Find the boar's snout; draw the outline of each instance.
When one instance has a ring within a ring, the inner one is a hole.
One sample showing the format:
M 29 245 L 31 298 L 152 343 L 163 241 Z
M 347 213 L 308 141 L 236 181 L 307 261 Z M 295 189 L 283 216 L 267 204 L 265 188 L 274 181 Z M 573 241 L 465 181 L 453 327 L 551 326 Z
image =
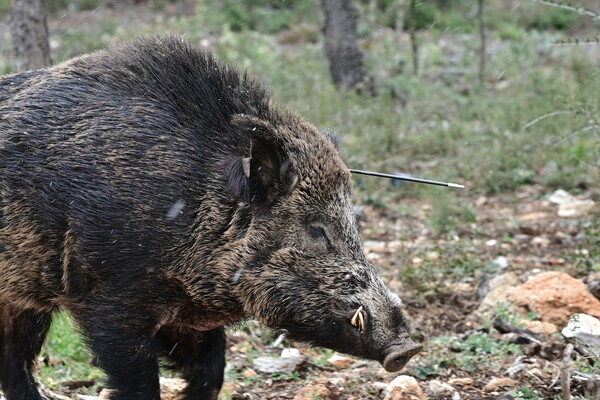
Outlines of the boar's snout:
M 385 370 L 389 372 L 396 372 L 401 370 L 412 357 L 416 355 L 422 350 L 423 346 L 420 344 L 415 343 L 410 340 L 408 342 L 401 345 L 394 346 L 390 348 L 382 363 Z

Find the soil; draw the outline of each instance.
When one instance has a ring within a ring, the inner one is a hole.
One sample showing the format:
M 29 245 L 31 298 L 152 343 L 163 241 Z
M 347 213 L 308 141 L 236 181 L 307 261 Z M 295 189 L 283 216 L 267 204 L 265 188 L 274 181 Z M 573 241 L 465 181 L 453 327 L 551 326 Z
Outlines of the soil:
M 470 368 L 451 367 L 438 369 L 431 375 L 424 377 L 420 372 L 441 354 L 434 353 L 460 352 L 460 349 L 439 347 L 428 342 L 441 336 L 450 336 L 460 339 L 475 332 L 481 332 L 499 340 L 506 337 L 492 327 L 486 326 L 484 318 L 476 312 L 481 300 L 483 282 L 490 276 L 477 279 L 435 279 L 435 290 L 425 293 L 407 284 L 394 281 L 397 259 L 415 263 L 410 254 L 423 254 L 423 250 L 436 248 L 449 237 L 428 232 L 426 220 L 430 207 L 421 200 L 405 199 L 402 203 L 414 205 L 416 212 L 410 215 L 366 208 L 367 221 L 365 249 L 371 255 L 374 248 L 380 252 L 384 267 L 380 270 L 396 290 L 400 289 L 417 338 L 424 342 L 425 350 L 411 361 L 400 374 L 414 375 L 430 399 L 450 399 L 515 398 L 520 387 L 526 386 L 534 391 L 520 393 L 527 398 L 553 399 L 561 397 L 560 369 L 562 365 L 563 350 L 567 343 L 560 334 L 542 336 L 541 343 L 535 344 L 517 337 L 518 351 L 501 358 L 492 354 L 484 362 Z M 524 281 L 530 275 L 543 270 L 564 270 L 585 281 L 600 278 L 589 271 L 578 270 L 577 265 L 581 260 L 581 250 L 591 243 L 585 228 L 593 217 L 589 215 L 579 218 L 557 218 L 557 206 L 546 200 L 547 194 L 539 187 L 529 187 L 516 194 L 487 197 L 463 198 L 471 206 L 476 216 L 476 222 L 459 224 L 457 233 L 450 240 L 468 241 L 466 247 L 481 264 L 502 255 L 508 260 L 508 266 L 499 273 L 514 271 Z M 340 371 L 330 364 L 318 365 L 310 361 L 294 372 L 293 378 L 275 379 L 262 375 L 255 381 L 241 380 L 226 383 L 226 388 L 234 391 L 233 399 L 311 399 L 297 394 L 298 390 L 314 381 L 329 381 L 337 389 L 330 392 L 328 399 L 382 399 L 384 387 L 398 374 L 388 374 L 375 363 L 359 363 Z M 252 366 L 245 354 L 233 350 L 228 356 L 231 367 L 243 375 Z M 510 386 L 487 391 L 483 388 L 495 378 L 510 377 L 516 382 Z M 442 393 L 434 393 L 428 388 L 431 380 L 450 383 L 455 390 Z M 234 350 L 247 341 L 247 335 L 232 334 L 231 339 Z M 573 396 L 583 396 L 583 387 L 580 381 L 573 381 L 571 391 Z M 320 353 L 314 349 L 301 349 L 313 361 Z M 282 349 L 262 346 L 261 351 L 277 354 Z M 391 250 L 394 241 L 406 243 L 404 247 Z M 390 249 L 382 251 L 381 243 L 387 243 Z M 456 378 L 469 378 L 465 384 Z M 446 255 L 438 254 L 442 260 Z

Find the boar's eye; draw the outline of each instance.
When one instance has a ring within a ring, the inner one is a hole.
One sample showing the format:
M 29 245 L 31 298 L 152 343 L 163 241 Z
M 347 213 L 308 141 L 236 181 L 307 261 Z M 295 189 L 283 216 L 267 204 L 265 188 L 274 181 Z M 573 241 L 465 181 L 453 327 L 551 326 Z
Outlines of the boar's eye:
M 326 232 L 324 227 L 320 225 L 315 224 L 311 224 L 313 225 L 310 225 L 308 230 L 309 234 L 313 239 L 323 241 L 328 244 L 329 244 L 329 239 Z

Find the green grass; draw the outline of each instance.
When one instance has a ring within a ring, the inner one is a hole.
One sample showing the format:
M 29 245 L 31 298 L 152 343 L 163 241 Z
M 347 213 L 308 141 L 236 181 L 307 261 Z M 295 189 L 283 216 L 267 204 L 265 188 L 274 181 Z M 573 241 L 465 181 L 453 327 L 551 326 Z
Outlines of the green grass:
M 513 390 L 508 392 L 509 396 L 510 394 L 514 400 L 542 400 L 543 398 L 540 394 L 528 386 L 520 386 L 517 390 Z
M 68 314 L 63 312 L 54 316 L 53 323 L 41 353 L 42 361 L 40 364 L 40 374 L 41 382 L 47 387 L 51 389 L 64 389 L 60 383 L 65 381 L 90 380 L 95 380 L 97 384 L 83 391 L 91 391 L 98 387 L 101 382 L 103 374 L 99 369 L 91 366 L 91 356 L 80 335 L 71 320 Z
M 501 370 L 505 364 L 507 357 L 520 353 L 520 347 L 505 340 L 496 338 L 490 334 L 482 332 L 476 332 L 460 338 L 449 335 L 441 335 L 427 342 L 429 356 L 426 363 L 425 363 L 415 371 L 415 375 L 421 379 L 425 379 L 449 368 L 456 368 L 466 371 L 472 371 L 477 369 L 480 365 L 485 364 L 488 368 Z

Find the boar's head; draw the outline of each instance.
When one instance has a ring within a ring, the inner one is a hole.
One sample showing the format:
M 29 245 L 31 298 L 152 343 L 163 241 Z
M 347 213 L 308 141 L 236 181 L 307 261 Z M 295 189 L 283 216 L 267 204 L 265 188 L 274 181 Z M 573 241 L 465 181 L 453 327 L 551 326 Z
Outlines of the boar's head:
M 250 137 L 249 155 L 231 161 L 227 168 L 229 190 L 251 214 L 244 238 L 242 264 L 236 272 L 234 290 L 246 312 L 268 326 L 285 331 L 290 338 L 380 362 L 387 371 L 399 371 L 423 347 L 411 340 L 399 298 L 386 287 L 372 265 L 368 262 L 362 249 L 351 199 L 351 177 L 332 140 L 298 117 L 287 113 L 277 125 L 253 117 L 238 115 L 233 118 L 232 126 Z

